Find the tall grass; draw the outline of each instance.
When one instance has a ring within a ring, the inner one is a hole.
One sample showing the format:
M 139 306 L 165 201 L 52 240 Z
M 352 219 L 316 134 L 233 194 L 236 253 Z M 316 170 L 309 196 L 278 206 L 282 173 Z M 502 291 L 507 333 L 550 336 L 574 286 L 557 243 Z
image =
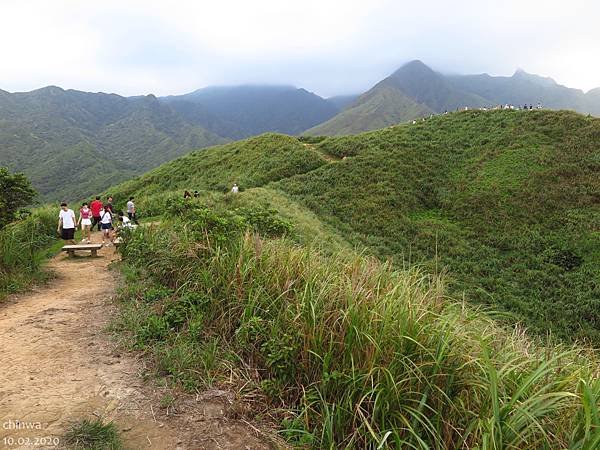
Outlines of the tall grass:
M 291 443 L 319 448 L 478 448 L 482 449 L 565 448 L 592 449 L 600 440 L 600 385 L 598 357 L 592 351 L 563 345 L 543 345 L 520 332 L 503 329 L 487 316 L 446 297 L 443 277 L 426 276 L 417 270 L 398 271 L 373 259 L 340 255 L 326 257 L 282 239 L 265 239 L 250 233 L 232 232 L 231 224 L 241 223 L 230 216 L 213 216 L 205 210 L 200 218 L 137 231 L 128 238 L 121 249 L 130 270 L 147 281 L 126 290 L 122 326 L 131 332 L 135 345 L 154 353 L 159 371 L 190 388 L 237 372 L 266 396 L 281 420 L 281 432 Z
M 35 210 L 29 217 L 22 220 L 8 225 L 0 230 L 0 298 L 4 295 L 26 287 L 32 280 L 41 277 L 40 266 L 45 256 L 43 250 L 51 244 L 56 238 L 56 214 L 49 208 Z

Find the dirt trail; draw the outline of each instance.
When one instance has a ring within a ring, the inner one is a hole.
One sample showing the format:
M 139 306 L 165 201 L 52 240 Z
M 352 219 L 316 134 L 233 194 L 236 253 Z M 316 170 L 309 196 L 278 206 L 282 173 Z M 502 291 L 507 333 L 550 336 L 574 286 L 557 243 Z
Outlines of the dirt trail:
M 187 400 L 170 411 L 160 407 L 161 391 L 152 382 L 144 383 L 141 377 L 142 363 L 133 356 L 118 349 L 105 330 L 114 308 L 110 300 L 117 282 L 115 273 L 108 270 L 108 266 L 116 257 L 113 247 L 101 249 L 97 258 L 82 255 L 71 259 L 59 254 L 48 265 L 58 276 L 50 284 L 27 293 L 12 297 L 0 305 L 0 449 L 37 449 L 54 448 L 47 438 L 59 439 L 70 424 L 85 417 L 100 416 L 116 422 L 127 449 L 267 449 L 272 447 L 253 426 L 226 418 L 231 398 L 218 391 Z M 93 237 L 97 243 L 99 236 L 97 232 Z

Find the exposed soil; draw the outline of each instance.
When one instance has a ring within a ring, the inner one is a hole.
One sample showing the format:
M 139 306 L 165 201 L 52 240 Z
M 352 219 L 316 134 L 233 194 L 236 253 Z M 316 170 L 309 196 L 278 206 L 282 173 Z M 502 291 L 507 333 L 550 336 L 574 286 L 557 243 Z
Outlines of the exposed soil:
M 57 448 L 52 445 L 43 445 L 46 438 L 62 438 L 63 433 L 72 423 L 85 418 L 101 417 L 117 424 L 127 449 L 269 449 L 276 448 L 269 436 L 247 422 L 229 419 L 228 414 L 233 402 L 231 394 L 223 391 L 211 391 L 175 402 L 175 408 L 166 408 L 161 400 L 166 392 L 153 381 L 143 381 L 143 362 L 134 355 L 124 352 L 111 340 L 106 328 L 114 309 L 111 300 L 118 282 L 117 274 L 107 268 L 116 257 L 113 247 L 100 249 L 98 258 L 91 258 L 85 251 L 73 259 L 59 254 L 47 265 L 56 275 L 52 282 L 27 293 L 11 297 L 0 305 L 0 449 Z M 92 240 L 100 242 L 100 234 L 96 232 Z

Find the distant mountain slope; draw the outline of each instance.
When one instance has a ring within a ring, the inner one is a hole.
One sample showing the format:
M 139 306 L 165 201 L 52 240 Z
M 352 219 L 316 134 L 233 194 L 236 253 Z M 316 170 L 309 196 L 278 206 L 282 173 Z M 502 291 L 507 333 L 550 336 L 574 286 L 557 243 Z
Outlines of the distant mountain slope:
M 361 96 L 349 107 L 325 123 L 306 131 L 306 135 L 340 135 L 357 133 L 376 129 L 436 113 L 447 111 L 453 111 L 466 105 L 479 107 L 487 104 L 486 100 L 477 95 L 460 90 L 447 82 L 443 76 L 435 72 L 420 61 L 412 61 L 399 69 L 390 76 L 376 84 L 371 90 Z
M 473 303 L 489 305 L 496 311 L 506 312 L 530 330 L 570 339 L 585 338 L 600 344 L 599 289 L 600 253 L 600 120 L 567 111 L 465 111 L 436 117 L 425 121 L 352 136 L 329 138 L 313 145 L 291 137 L 269 134 L 187 155 L 112 189 L 120 203 L 134 193 L 141 213 L 159 213 L 173 204 L 185 206 L 182 197 L 183 189 L 203 189 L 221 193 L 237 181 L 244 191 L 235 200 L 227 195 L 221 200 L 239 205 L 255 201 L 283 210 L 308 208 L 313 215 L 350 243 L 403 267 L 414 263 L 435 272 L 445 270 L 454 295 Z M 206 205 L 215 197 L 202 194 L 201 202 Z
M 384 80 L 369 91 L 357 99 L 353 105 L 326 122 L 308 130 L 303 134 L 312 135 L 338 135 L 355 134 L 364 131 L 377 129 L 402 122 L 429 115 L 435 111 L 426 106 L 415 102 L 399 90 L 394 88 L 388 80 Z
M 389 84 L 402 92 L 417 103 L 424 105 L 436 112 L 441 113 L 445 111 L 451 111 L 464 108 L 465 106 L 474 107 L 478 107 L 485 106 L 488 102 L 483 98 L 468 91 L 459 89 L 451 85 L 443 75 L 435 72 L 420 61 L 416 60 L 406 64 L 399 69 L 386 79 Z
M 221 135 L 233 138 L 242 138 L 266 132 L 280 132 L 288 134 L 298 134 L 334 116 L 339 110 L 335 105 L 320 97 L 303 89 L 299 89 L 289 86 L 232 86 L 230 87 L 212 87 L 201 89 L 191 93 L 179 96 L 164 97 L 160 100 L 172 107 L 194 123 Z M 200 109 L 195 108 L 194 105 L 199 105 Z
M 372 130 L 421 117 L 429 112 L 441 113 L 466 108 L 491 107 L 500 104 L 522 105 L 526 103 L 536 105 L 540 102 L 545 108 L 556 109 L 567 109 L 600 116 L 600 88 L 587 93 L 559 85 L 552 79 L 529 74 L 519 69 L 512 77 L 493 77 L 486 74 L 478 75 L 444 75 L 434 71 L 418 60 L 407 63 L 391 75 L 377 84 L 348 107 L 326 122 L 306 131 L 306 135 L 340 135 Z
M 68 199 L 81 198 L 99 191 L 114 183 L 140 173 L 194 149 L 224 142 L 222 138 L 186 121 L 171 108 L 161 103 L 153 96 L 127 98 L 112 94 L 90 93 L 71 90 L 66 91 L 56 87 L 48 87 L 27 93 L 0 93 L 0 164 L 27 174 L 44 199 Z

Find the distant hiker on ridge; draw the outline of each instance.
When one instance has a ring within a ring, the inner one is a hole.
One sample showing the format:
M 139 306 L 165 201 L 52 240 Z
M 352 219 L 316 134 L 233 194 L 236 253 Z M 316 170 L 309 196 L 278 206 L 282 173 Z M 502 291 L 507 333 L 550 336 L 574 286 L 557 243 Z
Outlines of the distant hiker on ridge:
M 199 193 L 197 190 L 195 190 L 193 196 L 194 194 L 194 198 L 198 198 L 200 194 Z
M 62 202 L 61 205 L 61 210 L 59 213 L 59 217 L 57 229 L 57 232 L 59 232 L 63 240 L 68 242 L 72 245 L 75 245 L 74 237 L 75 229 L 75 214 L 73 210 L 69 209 L 66 202 Z
M 232 189 L 231 188 L 231 193 L 236 194 L 239 192 L 239 188 L 237 184 L 235 183 L 234 182 Z
M 189 191 L 185 190 L 184 193 L 184 199 L 187 199 L 192 197 L 191 193 Z

